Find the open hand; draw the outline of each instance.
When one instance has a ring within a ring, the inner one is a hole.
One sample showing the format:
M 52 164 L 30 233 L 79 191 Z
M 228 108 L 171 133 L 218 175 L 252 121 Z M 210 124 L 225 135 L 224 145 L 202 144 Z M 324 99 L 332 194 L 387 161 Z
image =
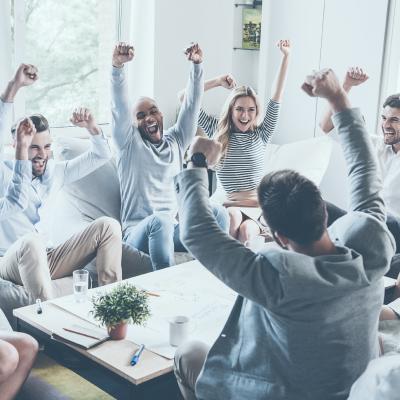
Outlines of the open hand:
M 290 40 L 279 40 L 277 43 L 277 48 L 278 46 L 280 50 L 283 54 L 283 55 L 287 57 L 290 54 L 291 48 Z
M 221 86 L 227 89 L 233 89 L 237 85 L 235 80 L 233 76 L 230 74 L 224 74 L 226 75 L 222 75 L 217 78 L 218 80 L 219 86 Z
M 130 62 L 134 57 L 134 47 L 129 44 L 123 42 L 119 42 L 115 47 L 113 53 L 112 60 L 112 64 L 114 67 L 121 68 L 126 62 Z
M 100 130 L 97 125 L 95 120 L 91 112 L 88 108 L 81 107 L 75 109 L 70 120 L 73 125 L 80 127 L 85 128 L 92 134 L 98 134 Z
M 203 153 L 206 158 L 208 166 L 212 167 L 218 162 L 221 156 L 222 145 L 217 141 L 199 136 L 196 136 L 193 140 L 191 146 L 189 147 L 188 154 L 190 156 L 195 153 Z
M 348 69 L 345 76 L 343 84 L 344 89 L 347 90 L 354 86 L 357 86 L 363 83 L 367 80 L 369 79 L 369 77 L 365 71 L 360 67 L 356 66 L 357 67 L 352 67 Z
M 186 48 L 184 53 L 188 57 L 186 58 L 196 64 L 202 63 L 203 59 L 203 53 L 201 49 L 197 43 L 193 43 L 188 47 Z

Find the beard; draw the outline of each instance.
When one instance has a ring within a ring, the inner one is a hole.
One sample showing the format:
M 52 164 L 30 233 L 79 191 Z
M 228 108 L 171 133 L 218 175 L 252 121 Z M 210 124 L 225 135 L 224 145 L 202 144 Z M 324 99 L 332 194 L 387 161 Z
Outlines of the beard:
M 139 131 L 143 139 L 147 140 L 152 143 L 155 144 L 159 144 L 163 137 L 163 125 L 161 121 L 161 123 L 157 123 L 157 130 L 153 132 L 152 130 L 144 126 L 139 126 Z
M 32 174 L 34 177 L 38 177 L 42 176 L 45 172 L 47 165 L 47 159 L 43 159 L 38 157 L 36 157 L 31 160 L 32 164 Z

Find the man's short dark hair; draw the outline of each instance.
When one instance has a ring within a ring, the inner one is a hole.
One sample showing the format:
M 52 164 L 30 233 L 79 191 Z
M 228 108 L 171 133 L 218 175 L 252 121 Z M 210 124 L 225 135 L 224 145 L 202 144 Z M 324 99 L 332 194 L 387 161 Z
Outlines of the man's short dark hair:
M 320 192 L 316 185 L 311 181 L 293 170 L 281 170 L 279 171 L 270 173 L 263 178 L 258 188 L 258 199 L 265 219 L 272 232 L 276 232 L 301 245 L 306 246 L 311 244 L 321 238 L 326 228 L 327 218 L 326 208 Z
M 385 101 L 383 105 L 383 108 L 387 106 L 394 108 L 400 108 L 400 93 L 398 93 L 396 94 L 390 95 Z
M 43 132 L 47 130 L 49 130 L 49 124 L 47 120 L 43 115 L 39 114 L 34 114 L 30 116 L 29 117 L 34 125 L 37 133 Z M 15 137 L 16 130 L 19 122 L 21 121 L 19 120 L 12 126 L 11 131 L 13 138 Z

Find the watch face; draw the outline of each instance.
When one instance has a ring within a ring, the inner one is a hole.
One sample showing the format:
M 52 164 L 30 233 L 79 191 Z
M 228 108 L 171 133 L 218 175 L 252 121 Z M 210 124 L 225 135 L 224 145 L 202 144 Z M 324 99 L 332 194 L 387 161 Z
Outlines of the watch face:
M 195 166 L 200 167 L 207 167 L 207 163 L 205 155 L 202 153 L 194 153 L 191 158 L 191 160 Z

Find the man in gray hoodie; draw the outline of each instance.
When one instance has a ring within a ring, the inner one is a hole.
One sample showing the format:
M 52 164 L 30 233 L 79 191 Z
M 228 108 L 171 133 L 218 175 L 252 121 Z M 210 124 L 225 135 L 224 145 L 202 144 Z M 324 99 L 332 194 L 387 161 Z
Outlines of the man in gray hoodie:
M 210 350 L 199 342 L 188 344 L 178 350 L 175 359 L 175 371 L 181 391 L 186 399 L 216 399 L 333 400 L 346 399 L 352 384 L 378 354 L 377 330 L 379 313 L 383 298 L 383 276 L 387 270 L 395 249 L 394 241 L 385 224 L 386 215 L 383 201 L 380 195 L 381 183 L 377 175 L 377 168 L 370 142 L 360 111 L 351 108 L 349 100 L 332 70 L 324 70 L 307 78 L 302 88 L 310 95 L 326 98 L 334 111 L 333 121 L 337 129 L 348 167 L 351 192 L 351 212 L 336 221 L 328 230 L 326 224 L 326 208 L 318 188 L 310 181 L 294 171 L 286 170 L 270 173 L 263 178 L 258 190 L 259 202 L 269 227 L 281 249 L 265 249 L 256 254 L 221 231 L 213 219 L 207 196 L 207 181 L 200 154 L 211 164 L 218 158 L 219 144 L 206 139 L 196 139 L 191 148 L 193 154 L 191 167 L 174 178 L 178 195 L 182 241 L 192 254 L 210 271 L 239 294 L 226 325 Z

